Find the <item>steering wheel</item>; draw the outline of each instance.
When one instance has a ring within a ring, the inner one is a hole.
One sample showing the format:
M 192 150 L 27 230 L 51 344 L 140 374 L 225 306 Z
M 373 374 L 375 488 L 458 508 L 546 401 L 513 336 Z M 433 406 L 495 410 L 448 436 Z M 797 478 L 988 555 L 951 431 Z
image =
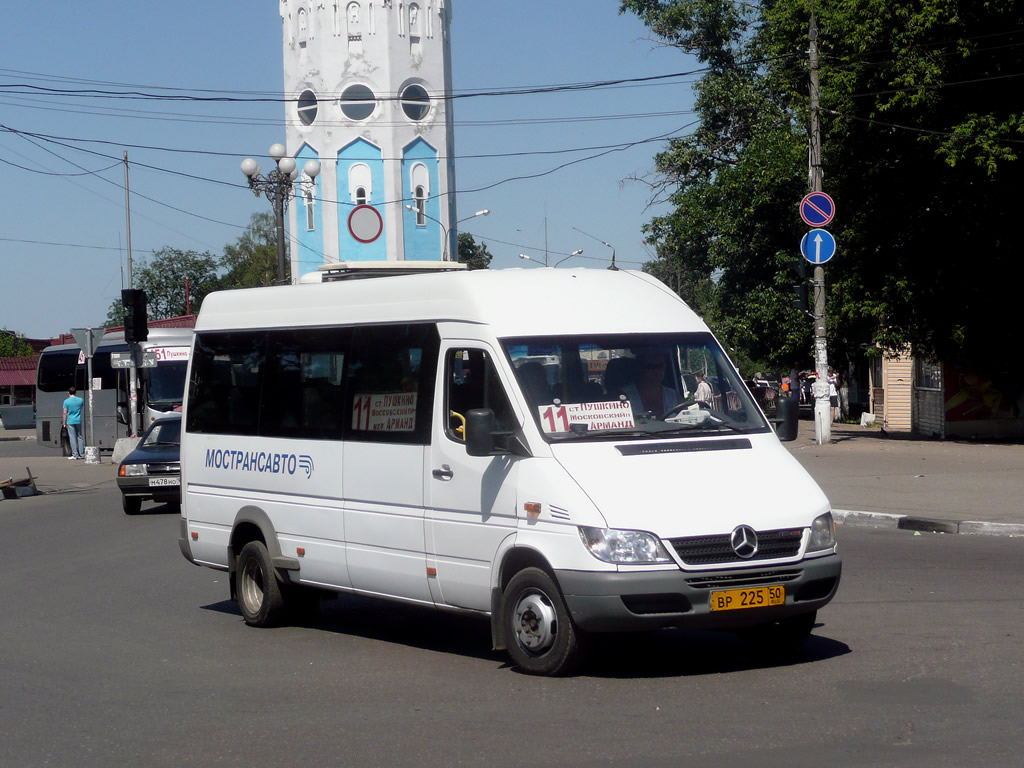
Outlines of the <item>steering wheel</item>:
M 701 410 L 710 410 L 710 408 L 704 403 L 700 401 L 692 401 L 685 400 L 682 402 L 677 404 L 664 413 L 662 417 L 663 420 L 674 417 L 675 416 L 685 409 L 689 409 L 695 402 Z

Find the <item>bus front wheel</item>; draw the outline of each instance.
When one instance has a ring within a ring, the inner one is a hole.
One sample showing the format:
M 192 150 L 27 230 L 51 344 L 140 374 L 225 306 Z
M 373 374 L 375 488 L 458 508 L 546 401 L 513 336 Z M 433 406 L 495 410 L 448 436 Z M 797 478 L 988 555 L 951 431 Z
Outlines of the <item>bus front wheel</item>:
M 503 594 L 501 608 L 508 653 L 520 670 L 529 674 L 552 676 L 570 674 L 581 661 L 584 637 L 574 625 L 557 585 L 547 572 L 530 566 L 518 572 L 510 581 Z
M 260 541 L 252 541 L 244 546 L 238 558 L 237 570 L 235 574 L 237 598 L 242 615 L 247 624 L 256 627 L 270 627 L 280 625 L 285 611 L 284 595 L 276 577 L 270 556 L 265 545 Z

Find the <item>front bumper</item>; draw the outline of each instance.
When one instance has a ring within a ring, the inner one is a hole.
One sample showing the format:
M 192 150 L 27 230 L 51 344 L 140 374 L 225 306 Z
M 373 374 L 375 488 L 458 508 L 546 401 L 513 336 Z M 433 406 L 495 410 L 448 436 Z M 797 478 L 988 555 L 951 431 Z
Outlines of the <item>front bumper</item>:
M 787 565 L 697 572 L 683 571 L 596 572 L 556 570 L 555 574 L 574 621 L 582 630 L 596 632 L 641 631 L 673 627 L 691 629 L 738 629 L 815 611 L 828 603 L 836 593 L 841 578 L 841 558 L 834 554 Z M 717 590 L 781 584 L 786 588 L 785 605 L 724 611 L 710 611 L 710 592 Z
M 118 476 L 117 481 L 118 487 L 125 496 L 152 500 L 165 503 L 180 503 L 180 478 L 179 485 L 166 485 L 150 486 L 150 476 L 124 477 Z M 153 476 L 159 478 L 163 480 L 163 476 Z

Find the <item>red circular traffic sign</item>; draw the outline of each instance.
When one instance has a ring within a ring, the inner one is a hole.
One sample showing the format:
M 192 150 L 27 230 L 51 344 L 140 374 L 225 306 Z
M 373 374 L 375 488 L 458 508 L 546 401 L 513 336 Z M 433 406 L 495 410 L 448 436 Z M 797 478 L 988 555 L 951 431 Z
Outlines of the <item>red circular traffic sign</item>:
M 369 243 L 375 241 L 383 232 L 383 221 L 379 212 L 372 205 L 359 205 L 354 208 L 348 218 L 348 229 L 353 238 L 362 243 Z
M 831 197 L 823 192 L 813 192 L 804 196 L 799 207 L 801 217 L 805 223 L 814 228 L 822 228 L 831 222 L 835 214 L 835 205 Z

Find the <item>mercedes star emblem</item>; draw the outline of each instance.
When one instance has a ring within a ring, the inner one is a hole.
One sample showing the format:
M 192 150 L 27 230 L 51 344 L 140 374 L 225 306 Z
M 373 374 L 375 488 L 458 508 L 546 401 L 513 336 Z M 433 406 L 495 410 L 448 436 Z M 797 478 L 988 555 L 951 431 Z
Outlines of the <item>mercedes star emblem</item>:
M 747 525 L 740 525 L 734 529 L 731 535 L 730 540 L 731 545 L 737 556 L 744 559 L 748 559 L 752 557 L 756 554 L 758 547 L 758 542 L 757 535 L 754 529 Z

